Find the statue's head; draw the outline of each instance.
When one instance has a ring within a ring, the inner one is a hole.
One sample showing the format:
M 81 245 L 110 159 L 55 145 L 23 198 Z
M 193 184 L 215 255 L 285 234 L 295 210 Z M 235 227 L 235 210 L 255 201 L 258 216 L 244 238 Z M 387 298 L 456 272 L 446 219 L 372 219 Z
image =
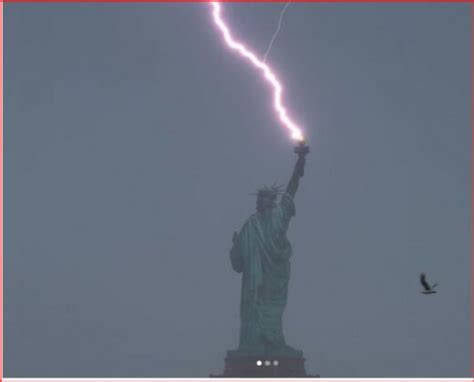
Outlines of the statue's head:
M 265 186 L 257 191 L 257 199 L 256 208 L 258 212 L 263 212 L 270 209 L 274 208 L 276 206 L 276 202 L 277 196 L 281 193 L 280 188 L 282 187 L 273 185 L 270 187 Z

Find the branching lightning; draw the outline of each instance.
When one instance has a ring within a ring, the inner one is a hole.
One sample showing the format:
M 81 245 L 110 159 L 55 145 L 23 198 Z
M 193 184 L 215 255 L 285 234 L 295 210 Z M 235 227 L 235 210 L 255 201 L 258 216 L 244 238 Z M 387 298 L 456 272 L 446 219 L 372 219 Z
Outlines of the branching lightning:
M 221 32 L 225 42 L 230 48 L 238 53 L 247 60 L 255 67 L 261 71 L 265 79 L 273 88 L 273 106 L 281 122 L 291 133 L 292 138 L 299 141 L 304 141 L 303 133 L 300 127 L 291 120 L 282 102 L 282 86 L 279 80 L 268 65 L 260 59 L 242 43 L 234 39 L 228 27 L 222 18 L 221 13 L 221 5 L 217 2 L 211 2 L 210 4 L 213 10 L 212 14 L 215 23 Z
M 283 17 L 291 1 L 288 1 L 283 8 L 280 14 L 279 20 L 278 23 L 277 28 L 272 37 L 270 43 L 264 56 L 263 62 L 265 63 L 268 55 L 272 47 L 275 40 L 278 35 L 281 28 Z

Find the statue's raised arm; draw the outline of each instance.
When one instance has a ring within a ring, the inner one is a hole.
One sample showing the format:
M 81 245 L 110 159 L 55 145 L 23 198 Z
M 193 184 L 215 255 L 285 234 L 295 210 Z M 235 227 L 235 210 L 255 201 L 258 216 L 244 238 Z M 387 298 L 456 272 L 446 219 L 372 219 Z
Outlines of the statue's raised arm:
M 305 161 L 305 156 L 309 153 L 309 148 L 303 140 L 295 147 L 294 152 L 298 155 L 298 159 L 296 163 L 290 180 L 287 187 L 286 192 L 291 195 L 292 199 L 294 197 L 298 188 L 300 178 L 303 177 L 304 173 Z

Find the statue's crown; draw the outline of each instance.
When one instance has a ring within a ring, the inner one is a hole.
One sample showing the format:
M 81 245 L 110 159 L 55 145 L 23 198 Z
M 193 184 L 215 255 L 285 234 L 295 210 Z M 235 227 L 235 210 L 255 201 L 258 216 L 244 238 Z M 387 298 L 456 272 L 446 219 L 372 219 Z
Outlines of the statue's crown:
M 283 185 L 278 186 L 274 183 L 271 187 L 265 186 L 257 191 L 257 197 L 268 197 L 274 200 L 275 198 L 276 200 L 277 196 L 283 193 L 282 190 Z

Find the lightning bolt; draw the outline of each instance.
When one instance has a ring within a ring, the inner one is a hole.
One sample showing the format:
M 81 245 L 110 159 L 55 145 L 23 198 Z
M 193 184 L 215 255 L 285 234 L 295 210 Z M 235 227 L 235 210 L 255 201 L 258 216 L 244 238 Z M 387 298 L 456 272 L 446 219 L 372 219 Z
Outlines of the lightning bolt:
M 288 115 L 287 111 L 282 102 L 282 86 L 279 80 L 275 74 L 267 64 L 261 60 L 241 42 L 235 40 L 226 24 L 222 18 L 221 13 L 221 5 L 217 2 L 211 2 L 212 12 L 213 18 L 215 23 L 221 32 L 225 42 L 231 49 L 235 51 L 247 60 L 262 73 L 265 80 L 270 84 L 273 89 L 273 105 L 282 125 L 291 132 L 291 137 L 296 140 L 301 142 L 304 141 L 302 130 L 296 123 L 292 121 Z
M 288 1 L 285 5 L 280 15 L 278 23 L 277 28 L 272 37 L 270 43 L 264 56 L 263 62 L 266 62 L 267 57 L 272 47 L 275 40 L 278 35 L 281 28 L 283 17 L 291 1 Z

